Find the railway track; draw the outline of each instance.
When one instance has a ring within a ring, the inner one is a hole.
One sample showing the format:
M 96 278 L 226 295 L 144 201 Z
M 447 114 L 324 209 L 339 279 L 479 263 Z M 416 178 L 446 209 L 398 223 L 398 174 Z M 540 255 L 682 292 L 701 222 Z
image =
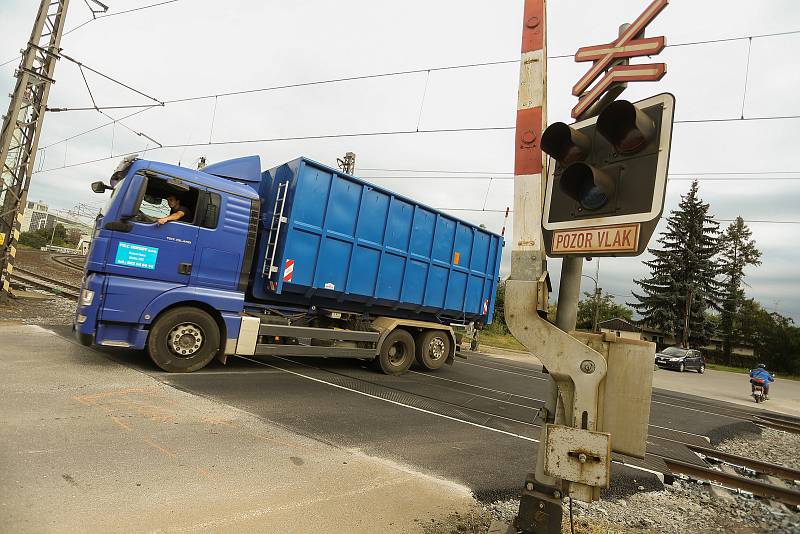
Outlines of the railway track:
M 66 267 L 70 269 L 79 271 L 83 272 L 86 259 L 85 260 L 85 256 L 63 255 L 52 255 L 51 259 L 58 264 Z
M 80 294 L 80 287 L 72 284 L 48 277 L 17 267 L 14 271 L 13 277 L 19 281 L 36 288 L 43 289 L 57 295 L 78 302 Z
M 697 455 L 707 466 L 702 466 L 665 455 L 653 455 L 661 458 L 671 472 L 664 475 L 682 475 L 692 480 L 712 482 L 730 490 L 747 492 L 762 498 L 774 500 L 793 507 L 800 507 L 800 470 L 793 469 L 755 459 L 732 454 L 678 439 L 673 437 L 669 439 L 681 444 Z M 731 408 L 710 406 L 696 401 L 688 401 L 687 409 L 702 409 L 717 412 L 723 416 L 751 422 L 755 425 L 793 433 L 800 433 L 800 423 L 795 419 L 769 414 L 761 414 L 738 410 Z M 514 371 L 526 374 L 534 370 L 513 365 Z M 510 369 L 501 364 L 501 369 Z

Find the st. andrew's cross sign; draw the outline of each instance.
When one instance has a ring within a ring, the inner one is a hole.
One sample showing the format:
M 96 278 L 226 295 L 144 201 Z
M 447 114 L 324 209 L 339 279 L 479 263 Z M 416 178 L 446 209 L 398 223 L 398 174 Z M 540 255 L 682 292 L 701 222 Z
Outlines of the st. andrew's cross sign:
M 611 87 L 616 83 L 632 81 L 658 81 L 666 74 L 666 64 L 656 63 L 637 65 L 622 65 L 614 63 L 631 58 L 658 54 L 665 46 L 665 37 L 639 38 L 648 24 L 667 6 L 669 0 L 654 0 L 638 18 L 626 28 L 614 42 L 607 44 L 580 48 L 575 55 L 575 60 L 579 62 L 594 61 L 592 67 L 576 84 L 572 90 L 572 95 L 580 97 L 578 104 L 572 110 L 571 117 L 578 119 Z M 602 73 L 606 73 L 595 86 L 587 91 L 590 86 Z

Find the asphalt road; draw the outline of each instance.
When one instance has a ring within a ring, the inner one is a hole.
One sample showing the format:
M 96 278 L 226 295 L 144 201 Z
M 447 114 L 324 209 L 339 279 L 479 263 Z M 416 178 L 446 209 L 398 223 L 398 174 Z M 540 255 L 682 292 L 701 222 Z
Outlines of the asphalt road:
M 232 358 L 225 367 L 215 362 L 203 370 L 189 374 L 169 374 L 158 371 L 143 352 L 103 350 L 97 352 L 148 374 L 173 387 L 232 406 L 318 440 L 406 464 L 412 468 L 466 485 L 483 501 L 518 495 L 526 473 L 533 469 L 540 429 L 535 419 L 550 386 L 539 365 L 473 353 L 436 372 L 413 371 L 398 377 L 384 375 L 370 369 L 361 361 L 318 358 Z M 708 445 L 738 433 L 758 430 L 748 418 L 754 409 L 664 390 L 654 390 L 648 444 L 649 460 L 632 463 L 658 470 L 659 454 L 695 462 L 699 461 L 679 441 Z M 641 484 L 630 480 L 646 473 L 624 469 L 615 464 L 617 486 Z M 56 327 L 57 332 L 70 337 L 67 328 Z

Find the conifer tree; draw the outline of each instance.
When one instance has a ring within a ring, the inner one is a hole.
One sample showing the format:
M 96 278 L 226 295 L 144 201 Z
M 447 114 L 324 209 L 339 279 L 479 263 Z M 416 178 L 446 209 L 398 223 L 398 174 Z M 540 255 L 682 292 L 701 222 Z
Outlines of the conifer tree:
M 744 300 L 744 269 L 748 266 L 756 266 L 761 264 L 761 253 L 757 248 L 750 229 L 739 215 L 727 228 L 720 238 L 720 253 L 721 297 L 720 332 L 723 338 L 723 356 L 727 364 L 731 364 L 732 346 L 740 336 L 741 322 L 738 312 Z
M 698 195 L 698 183 L 695 179 L 676 209 L 671 212 L 667 220 L 667 228 L 656 241 L 661 247 L 648 249 L 655 258 L 644 262 L 651 270 L 650 278 L 634 281 L 641 289 L 640 293 L 632 293 L 639 302 L 630 304 L 642 317 L 641 322 L 653 327 L 660 328 L 665 334 L 674 336 L 682 347 L 702 346 L 714 334 L 714 324 L 705 312 L 710 308 L 718 310 L 720 284 L 717 280 L 718 268 L 715 258 L 719 250 L 719 225 L 708 212 L 709 204 L 702 201 Z

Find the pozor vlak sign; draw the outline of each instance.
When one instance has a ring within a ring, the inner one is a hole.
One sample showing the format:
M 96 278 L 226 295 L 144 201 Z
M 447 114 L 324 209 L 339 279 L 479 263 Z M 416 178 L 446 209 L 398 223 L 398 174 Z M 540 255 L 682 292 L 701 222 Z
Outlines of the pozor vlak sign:
M 636 256 L 644 251 L 663 210 L 674 113 L 674 96 L 665 93 L 634 103 L 619 99 L 607 106 L 600 115 L 569 125 L 556 122 L 547 128 L 541 138 L 542 150 L 554 159 L 549 169 L 545 195 L 542 225 L 547 253 L 551 256 L 581 255 L 586 256 Z

